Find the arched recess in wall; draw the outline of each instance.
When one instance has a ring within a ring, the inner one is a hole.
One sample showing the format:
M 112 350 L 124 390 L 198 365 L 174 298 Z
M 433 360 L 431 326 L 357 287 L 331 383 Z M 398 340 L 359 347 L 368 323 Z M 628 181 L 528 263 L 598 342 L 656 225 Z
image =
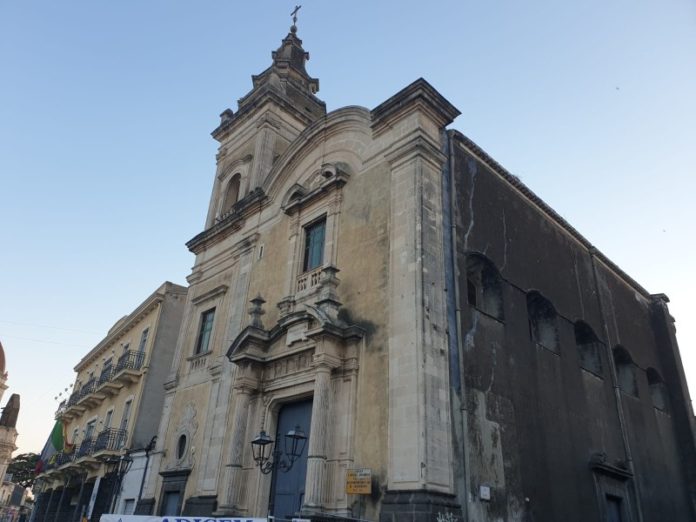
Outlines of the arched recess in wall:
M 551 302 L 536 291 L 530 291 L 527 295 L 527 305 L 530 335 L 532 341 L 541 346 L 556 353 L 560 353 L 560 349 L 557 325 L 557 313 Z
M 655 368 L 648 368 L 646 371 L 647 380 L 649 385 L 652 403 L 655 408 L 666 413 L 669 412 L 669 395 L 665 383 Z
M 482 255 L 477 253 L 470 253 L 467 257 L 466 265 L 467 271 L 467 296 L 469 304 L 480 311 L 501 321 L 504 319 L 504 314 L 502 284 L 502 279 L 496 267 L 489 259 Z
M 636 375 L 636 367 L 628 351 L 621 346 L 616 346 L 613 350 L 613 357 L 617 375 L 618 384 L 620 389 L 627 394 L 637 397 L 639 396 Z
M 220 213 L 222 216 L 230 211 L 239 198 L 240 192 L 241 174 L 236 173 L 228 180 L 225 190 Z
M 602 377 L 602 359 L 601 354 L 603 345 L 599 340 L 591 327 L 583 321 L 577 321 L 574 326 L 575 339 L 581 368 L 589 371 L 598 376 Z

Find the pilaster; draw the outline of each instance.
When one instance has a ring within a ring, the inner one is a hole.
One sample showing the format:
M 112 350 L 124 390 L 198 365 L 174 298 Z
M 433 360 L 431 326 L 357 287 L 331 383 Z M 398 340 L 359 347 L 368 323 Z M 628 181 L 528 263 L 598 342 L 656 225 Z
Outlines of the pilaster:
M 256 137 L 254 156 L 254 160 L 251 177 L 249 183 L 250 190 L 260 186 L 266 176 L 270 171 L 273 163 L 273 159 L 279 128 L 279 124 L 272 114 L 266 113 L 258 123 L 258 133 Z
M 325 497 L 325 489 L 326 485 L 325 472 L 327 453 L 327 445 L 331 421 L 330 386 L 331 372 L 340 362 L 334 357 L 324 354 L 314 356 L 315 381 L 312 408 L 312 415 L 307 462 L 306 489 L 303 510 L 314 511 L 321 511 Z
M 389 291 L 390 296 L 389 325 L 389 430 L 388 491 L 411 491 L 424 490 L 447 495 L 453 493 L 451 423 L 445 303 L 443 299 L 444 281 L 441 179 L 445 158 L 439 142 L 443 128 L 459 113 L 426 82 L 419 80 L 373 111 L 373 132 L 391 145 L 384 154 L 391 167 Z
M 256 389 L 247 382 L 236 383 L 234 389 L 235 407 L 231 426 L 232 432 L 230 437 L 229 458 L 226 487 L 222 490 L 224 496 L 221 500 L 221 505 L 216 515 L 241 515 L 245 510 L 243 506 L 244 490 L 243 462 L 244 450 L 248 443 L 246 436 L 249 412 L 248 412 L 251 395 Z

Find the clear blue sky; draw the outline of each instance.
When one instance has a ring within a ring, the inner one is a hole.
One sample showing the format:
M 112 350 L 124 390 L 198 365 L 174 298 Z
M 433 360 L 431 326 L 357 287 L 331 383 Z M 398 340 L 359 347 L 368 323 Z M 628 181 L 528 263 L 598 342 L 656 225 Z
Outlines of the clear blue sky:
M 183 244 L 203 228 L 214 173 L 216 144 L 209 134 L 219 121 L 218 115 L 251 89 L 250 75 L 261 72 L 287 32 L 294 2 L 264 0 L 251 2 L 150 0 L 93 1 L 0 2 L 0 336 L 8 361 L 10 392 L 21 393 L 19 451 L 40 451 L 50 429 L 58 393 L 74 380 L 73 367 L 120 316 L 130 312 L 165 279 L 184 284 L 194 259 Z M 375 106 L 418 77 L 426 78 L 463 113 L 452 126 L 465 133 L 529 186 L 650 292 L 668 293 L 692 389 L 696 390 L 694 296 L 696 157 L 696 3 L 690 0 L 486 1 L 382 2 L 301 0 L 299 34 L 311 56 L 308 71 L 320 79 L 320 96 L 331 110 L 347 105 Z

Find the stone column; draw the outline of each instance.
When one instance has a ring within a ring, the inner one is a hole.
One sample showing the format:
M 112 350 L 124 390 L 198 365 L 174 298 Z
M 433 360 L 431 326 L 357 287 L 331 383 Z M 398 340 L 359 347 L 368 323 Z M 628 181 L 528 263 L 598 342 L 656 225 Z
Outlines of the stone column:
M 324 474 L 327 455 L 327 441 L 330 418 L 330 381 L 332 368 L 336 365 L 331 363 L 324 357 L 315 355 L 315 379 L 308 453 L 304 507 L 310 510 L 321 509 L 324 498 L 324 491 L 325 483 Z
M 226 514 L 238 514 L 242 503 L 243 483 L 243 461 L 244 451 L 250 442 L 246 440 L 248 410 L 252 388 L 245 385 L 239 385 L 234 388 L 236 401 L 232 423 L 232 430 L 230 442 L 228 481 L 226 493 L 223 504 L 220 511 Z

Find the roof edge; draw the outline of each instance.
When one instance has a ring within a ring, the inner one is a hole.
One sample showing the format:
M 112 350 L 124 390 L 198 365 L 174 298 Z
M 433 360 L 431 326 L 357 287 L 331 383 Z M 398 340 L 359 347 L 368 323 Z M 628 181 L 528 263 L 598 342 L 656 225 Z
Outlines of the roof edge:
M 647 299 L 651 299 L 651 294 L 642 286 L 596 247 L 565 219 L 544 201 L 516 176 L 512 174 L 475 143 L 458 130 L 449 131 L 454 138 L 460 140 L 465 147 L 489 168 L 498 174 L 562 228 L 587 249 L 588 253 L 598 259 L 626 283 Z

